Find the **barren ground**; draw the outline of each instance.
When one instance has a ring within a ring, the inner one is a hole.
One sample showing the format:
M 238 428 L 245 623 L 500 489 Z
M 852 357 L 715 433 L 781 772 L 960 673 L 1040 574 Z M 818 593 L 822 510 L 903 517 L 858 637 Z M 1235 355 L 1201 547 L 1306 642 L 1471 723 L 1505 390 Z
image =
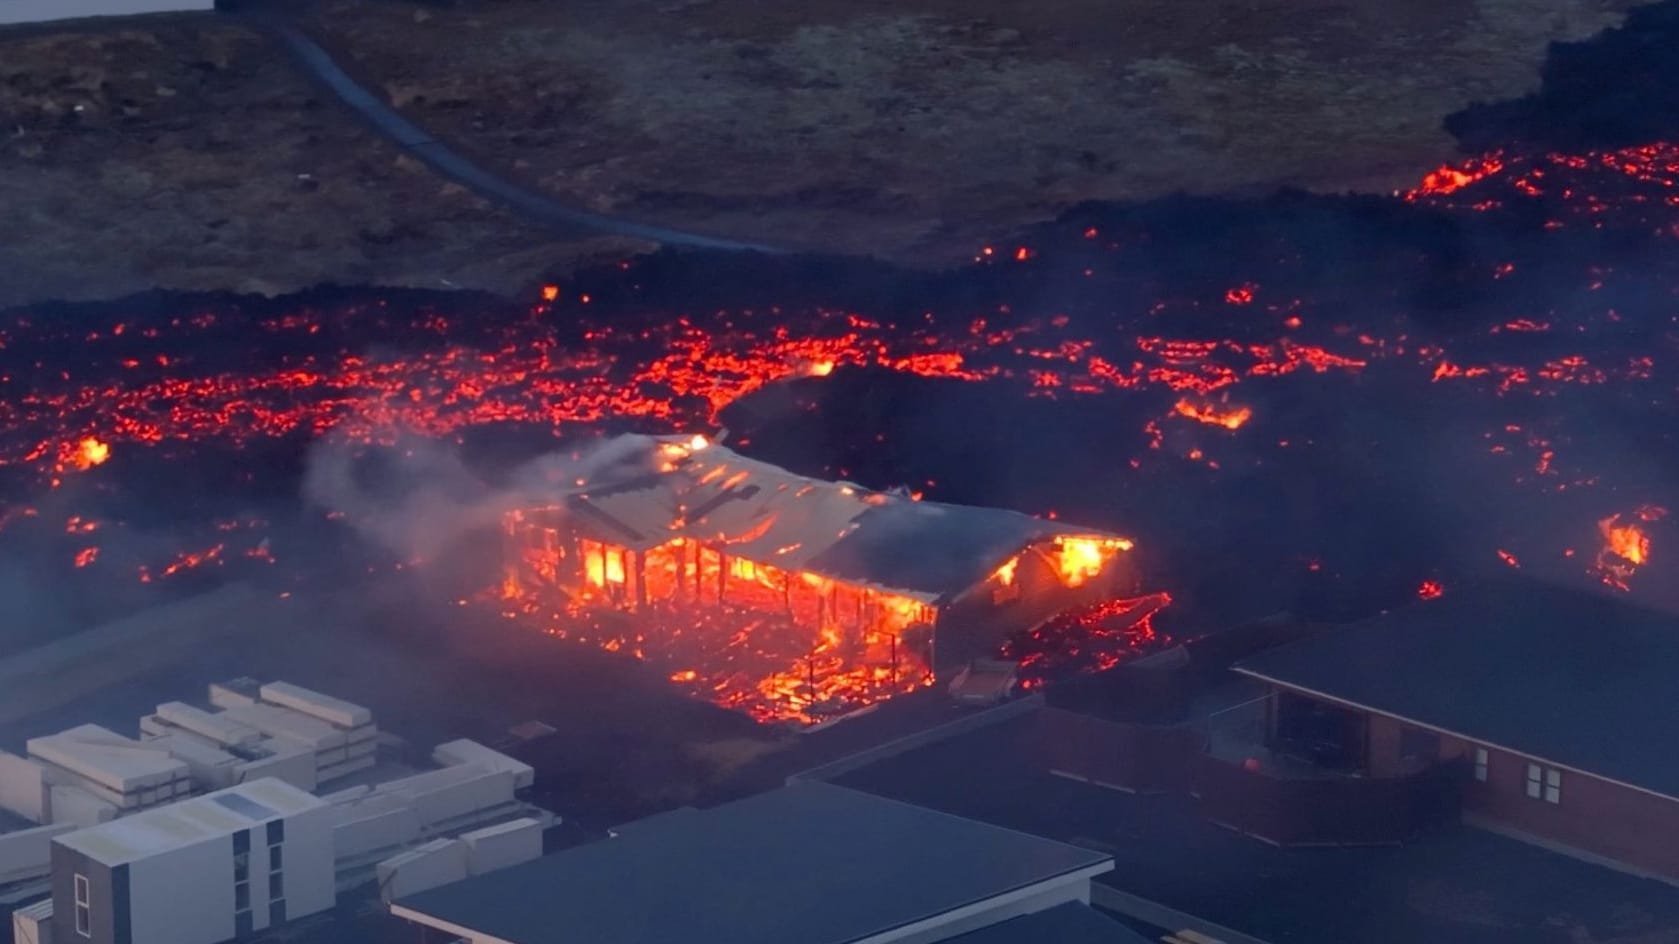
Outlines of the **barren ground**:
M 41 299 L 99 299 L 157 288 L 281 292 L 326 282 L 511 289 L 578 254 L 607 250 L 614 241 L 563 243 L 446 182 L 370 133 L 293 71 L 291 63 L 265 38 L 234 25 L 207 18 L 0 39 L 0 195 L 0 308 Z
M 986 241 L 1082 201 L 1298 186 L 1326 190 L 1395 188 L 1454 153 L 1440 117 L 1472 101 L 1512 97 L 1534 88 L 1547 43 L 1613 26 L 1632 0 L 1246 0 L 1045 0 L 1028 4 L 995 0 L 468 0 L 423 6 L 401 0 L 324 0 L 308 15 L 312 31 L 419 123 L 511 177 L 587 208 L 720 235 L 934 265 L 960 261 Z M 324 281 L 518 289 L 579 259 L 626 248 L 540 232 L 412 165 L 309 84 L 262 38 L 224 20 L 184 18 L 0 37 L 0 198 L 10 217 L 0 232 L 0 306 L 53 297 L 98 298 L 152 287 L 284 291 Z

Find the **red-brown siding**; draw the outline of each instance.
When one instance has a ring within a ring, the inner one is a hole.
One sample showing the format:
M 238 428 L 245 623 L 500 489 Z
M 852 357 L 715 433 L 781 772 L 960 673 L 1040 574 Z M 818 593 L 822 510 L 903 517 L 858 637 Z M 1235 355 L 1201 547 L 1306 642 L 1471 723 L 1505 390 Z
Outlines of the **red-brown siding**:
M 1679 803 L 1573 771 L 1562 771 L 1560 801 L 1554 804 L 1527 796 L 1527 758 L 1489 747 L 1486 782 L 1471 781 L 1465 789 L 1464 810 L 1528 834 L 1623 863 L 1635 869 L 1679 880 L 1679 845 L 1672 838 L 1679 835 Z M 1475 743 L 1442 736 L 1442 755 L 1473 758 Z

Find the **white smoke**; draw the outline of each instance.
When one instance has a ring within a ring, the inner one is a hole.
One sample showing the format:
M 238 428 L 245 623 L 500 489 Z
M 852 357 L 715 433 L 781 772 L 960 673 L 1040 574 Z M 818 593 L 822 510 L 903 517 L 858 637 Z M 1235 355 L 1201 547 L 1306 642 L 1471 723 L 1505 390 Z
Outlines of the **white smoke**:
M 303 481 L 304 501 L 327 512 L 339 512 L 361 535 L 413 563 L 433 560 L 468 535 L 495 527 L 510 510 L 553 505 L 586 482 L 616 480 L 652 472 L 656 449 L 651 437 L 625 434 L 574 451 L 547 454 L 520 465 L 507 476 L 504 484 L 493 485 L 471 470 L 455 447 L 440 441 L 416 438 L 387 449 L 372 449 L 337 439 L 318 441 L 309 449 Z

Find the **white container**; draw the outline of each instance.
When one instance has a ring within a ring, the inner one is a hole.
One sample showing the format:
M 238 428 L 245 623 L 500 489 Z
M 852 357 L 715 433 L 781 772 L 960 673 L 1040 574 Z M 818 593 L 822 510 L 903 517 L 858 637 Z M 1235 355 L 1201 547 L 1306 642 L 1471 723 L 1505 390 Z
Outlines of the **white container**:
M 536 819 L 523 818 L 463 834 L 459 837 L 468 849 L 468 871 L 474 876 L 530 861 L 540 857 L 542 850 L 542 826 Z
M 463 880 L 468 876 L 466 847 L 458 840 L 439 839 L 377 863 L 376 871 L 381 897 L 387 904 L 391 901 Z
M 10 753 L 0 752 L 0 807 L 37 824 L 51 822 L 48 786 L 44 769 L 37 763 Z
M 285 682 L 271 682 L 260 687 L 259 694 L 262 701 L 292 709 L 347 730 L 371 725 L 373 721 L 372 711 L 364 707 Z
M 432 757 L 435 762 L 443 766 L 449 766 L 476 763 L 493 770 L 507 770 L 513 774 L 515 789 L 530 788 L 534 782 L 534 770 L 531 766 L 469 739 L 459 739 L 440 744 L 434 749 Z

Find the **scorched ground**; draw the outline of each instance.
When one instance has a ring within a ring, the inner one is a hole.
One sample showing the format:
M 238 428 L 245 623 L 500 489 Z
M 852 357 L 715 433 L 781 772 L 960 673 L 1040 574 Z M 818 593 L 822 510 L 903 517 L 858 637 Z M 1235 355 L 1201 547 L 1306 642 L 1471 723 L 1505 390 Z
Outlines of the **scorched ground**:
M 971 267 L 930 276 L 857 260 L 661 254 L 586 274 L 517 304 L 476 295 L 336 289 L 277 299 L 153 296 L 94 306 L 39 306 L 0 318 L 0 465 L 7 616 L 51 635 L 202 581 L 258 574 L 279 593 L 325 572 L 442 566 L 422 555 L 368 550 L 355 540 L 357 508 L 300 509 L 297 481 L 321 442 L 401 467 L 416 437 L 453 449 L 476 495 L 497 495 L 511 470 L 542 454 L 582 455 L 611 434 L 729 435 L 728 445 L 750 459 L 900 497 L 1008 509 L 1135 539 L 1140 585 L 1170 592 L 1174 604 L 1153 620 L 1122 598 L 1082 606 L 1001 647 L 1041 677 L 1110 665 L 1172 633 L 1200 632 L 1286 608 L 1309 618 L 1345 618 L 1445 593 L 1484 572 L 1514 567 L 1661 600 L 1677 587 L 1671 562 L 1679 337 L 1679 146 L 1652 142 L 1571 152 L 1507 149 L 1425 174 L 1416 189 L 1390 196 L 1167 200 L 1129 207 L 1090 207 L 1006 243 L 975 248 Z M 764 717 L 802 717 L 824 697 L 805 641 L 735 677 L 647 647 L 658 627 L 608 630 L 561 607 L 535 621 L 543 628 L 652 660 L 679 685 Z M 451 560 L 450 598 L 527 615 L 539 607 L 506 605 L 503 572 Z M 858 702 L 922 682 L 925 672 L 886 655 L 846 697 Z M 714 638 L 759 630 L 730 622 Z

